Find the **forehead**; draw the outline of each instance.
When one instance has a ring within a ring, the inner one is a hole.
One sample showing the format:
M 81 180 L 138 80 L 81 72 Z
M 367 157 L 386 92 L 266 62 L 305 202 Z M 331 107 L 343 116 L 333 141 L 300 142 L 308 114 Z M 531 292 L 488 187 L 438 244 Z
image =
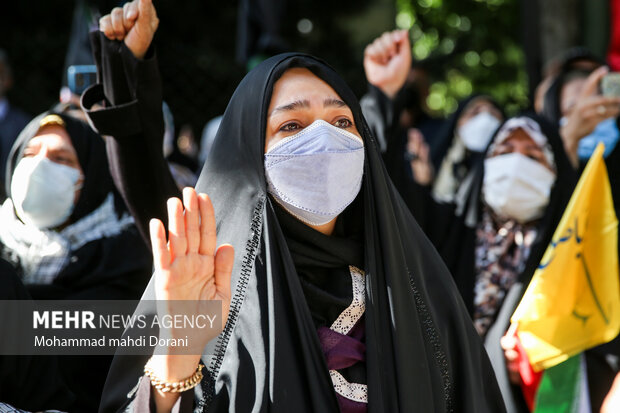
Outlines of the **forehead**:
M 463 115 L 474 111 L 479 109 L 483 107 L 495 107 L 495 105 L 486 97 L 477 97 L 467 105 L 463 111 Z
M 562 95 L 562 100 L 574 100 L 581 90 L 586 82 L 586 78 L 574 78 L 564 84 L 561 91 Z
M 298 100 L 307 100 L 311 101 L 318 100 L 322 101 L 326 98 L 335 98 L 340 99 L 340 97 L 328 83 L 318 77 L 309 70 L 304 68 L 290 68 L 275 82 L 269 108 L 269 113 L 276 106 Z
M 536 142 L 532 138 L 528 133 L 521 128 L 518 128 L 512 131 L 511 131 L 507 138 L 499 145 L 518 143 L 525 144 L 529 146 L 533 146 L 537 148 L 540 148 Z
M 75 151 L 70 138 L 65 128 L 58 125 L 49 125 L 41 128 L 29 142 L 27 146 L 37 146 L 43 143 L 50 146 L 69 148 L 73 151 Z

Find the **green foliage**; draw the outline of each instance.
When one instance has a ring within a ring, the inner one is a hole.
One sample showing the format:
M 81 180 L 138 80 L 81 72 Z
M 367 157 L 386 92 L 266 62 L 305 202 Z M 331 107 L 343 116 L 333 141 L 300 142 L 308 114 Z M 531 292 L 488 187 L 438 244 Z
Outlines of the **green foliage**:
M 414 59 L 427 61 L 435 81 L 431 88 L 427 103 L 430 109 L 439 113 L 448 114 L 455 110 L 459 100 L 474 92 L 488 93 L 506 107 L 507 112 L 511 114 L 528 106 L 528 92 L 527 78 L 524 68 L 524 56 L 518 37 L 520 33 L 519 0 L 396 0 L 397 13 L 396 24 L 399 28 L 410 29 Z

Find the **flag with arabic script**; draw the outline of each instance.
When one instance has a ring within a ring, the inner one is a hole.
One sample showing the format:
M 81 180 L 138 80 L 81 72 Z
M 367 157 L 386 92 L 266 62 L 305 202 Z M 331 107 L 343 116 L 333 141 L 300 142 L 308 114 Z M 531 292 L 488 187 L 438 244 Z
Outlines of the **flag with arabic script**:
M 550 368 L 587 349 L 616 338 L 620 328 L 620 296 L 618 258 L 618 223 L 614 210 L 606 167 L 602 157 L 604 146 L 600 143 L 589 161 L 582 175 L 540 264 L 510 322 L 517 324 L 517 334 L 534 370 L 539 371 Z

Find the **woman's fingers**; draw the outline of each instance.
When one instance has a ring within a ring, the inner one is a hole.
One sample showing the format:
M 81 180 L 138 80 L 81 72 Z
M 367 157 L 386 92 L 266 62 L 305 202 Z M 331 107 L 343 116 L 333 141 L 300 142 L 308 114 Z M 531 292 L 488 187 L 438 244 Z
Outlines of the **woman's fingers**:
M 419 155 L 423 138 L 420 132 L 417 128 L 410 128 L 408 131 L 408 144 L 409 152 Z
M 218 248 L 215 256 L 214 267 L 214 279 L 217 291 L 223 299 L 229 300 L 231 296 L 230 285 L 232 271 L 234 263 L 234 246 L 225 243 Z
M 138 16 L 138 3 L 134 1 L 130 2 L 128 2 L 123 6 L 124 16 L 124 17 L 127 22 L 131 22 L 133 23 Z
M 187 251 L 187 243 L 185 227 L 185 222 L 182 205 L 180 199 L 176 198 L 170 198 L 167 203 L 168 217 L 169 223 L 168 227 L 169 233 L 169 247 L 172 260 L 185 255 Z
M 200 214 L 200 237 L 199 254 L 204 255 L 213 256 L 215 252 L 216 242 L 216 226 L 214 210 L 210 198 L 205 194 L 199 194 L 198 199 Z
M 428 163 L 429 161 L 429 146 L 422 139 L 420 142 L 419 152 L 419 156 L 421 162 Z
M 588 76 L 580 93 L 581 99 L 589 96 L 598 94 L 598 86 L 601 79 L 609 72 L 609 67 L 603 66 L 595 70 Z
M 187 253 L 197 253 L 200 245 L 200 239 L 201 235 L 200 230 L 200 216 L 197 192 L 192 188 L 187 187 L 183 189 L 183 202 L 185 210 L 185 229 L 187 241 Z
M 114 32 L 115 36 L 117 40 L 122 40 L 125 36 L 125 28 L 123 20 L 123 9 L 119 7 L 116 7 L 110 12 L 112 28 Z
M 158 219 L 152 219 L 149 224 L 150 230 L 150 237 L 155 269 L 158 270 L 168 270 L 171 262 L 170 255 L 167 244 L 164 226 L 162 222 Z
M 99 21 L 99 27 L 100 31 L 104 33 L 108 39 L 113 40 L 115 40 L 116 37 L 112 26 L 111 20 L 111 16 L 109 14 L 102 17 Z

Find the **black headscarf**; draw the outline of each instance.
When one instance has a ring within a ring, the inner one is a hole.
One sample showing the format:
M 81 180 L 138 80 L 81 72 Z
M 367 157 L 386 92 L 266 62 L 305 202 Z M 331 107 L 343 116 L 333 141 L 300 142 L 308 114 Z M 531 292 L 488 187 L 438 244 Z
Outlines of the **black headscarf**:
M 114 187 L 108 168 L 105 144 L 101 136 L 94 132 L 86 123 L 63 114 L 51 112 L 45 112 L 33 119 L 21 132 L 12 147 L 6 168 L 6 188 L 8 197 L 10 197 L 11 184 L 13 173 L 26 148 L 28 143 L 37 133 L 40 129 L 40 122 L 46 116 L 52 114 L 59 116 L 64 121 L 66 130 L 76 151 L 79 163 L 84 175 L 84 182 L 77 202 L 69 219 L 72 223 L 87 215 L 99 207 Z M 121 204 L 117 204 L 117 208 L 122 208 Z
M 554 79 L 545 93 L 543 102 L 543 108 L 541 114 L 543 116 L 550 122 L 555 125 L 559 125 L 559 122 L 562 117 L 561 106 L 561 94 L 565 84 L 576 76 L 587 78 L 591 72 L 580 69 L 572 69 L 568 68 L 561 71 Z
M 473 312 L 473 298 L 475 277 L 474 270 L 474 259 L 475 229 L 481 218 L 482 205 L 481 196 L 482 184 L 484 176 L 484 158 L 481 157 L 466 178 L 457 194 L 455 216 L 451 219 L 436 219 L 437 225 L 428 227 L 435 230 L 430 236 L 453 274 L 469 310 Z M 534 114 L 524 114 L 539 124 L 541 131 L 547 138 L 553 153 L 557 174 L 557 178 L 550 195 L 549 203 L 542 218 L 537 223 L 537 236 L 531 247 L 530 254 L 525 269 L 518 279 L 527 286 L 550 241 L 573 191 L 577 177 L 566 156 L 561 139 L 556 128 L 544 119 Z M 490 142 L 489 147 L 493 144 L 494 139 Z
M 146 284 L 152 265 L 149 251 L 141 241 L 135 225 L 130 225 L 118 235 L 111 237 L 102 237 L 87 243 L 72 253 L 72 259 L 60 272 L 51 285 L 28 285 L 29 291 L 35 299 L 122 299 L 137 298 Z M 84 180 L 79 197 L 68 222 L 72 223 L 86 216 L 102 205 L 108 195 L 113 193 L 115 212 L 119 218 L 127 211 L 122 200 L 116 193 L 109 170 L 104 141 L 101 136 L 94 132 L 86 123 L 64 114 L 45 112 L 32 120 L 19 135 L 12 148 L 7 167 L 7 188 L 10 196 L 10 190 L 13 173 L 29 141 L 39 132 L 41 120 L 46 116 L 52 114 L 58 115 L 64 121 L 66 130 L 76 151 L 78 159 L 84 175 Z M 2 255 L 11 256 L 10 251 L 4 251 Z
M 443 159 L 452 145 L 458 121 L 466 107 L 476 99 L 482 98 L 488 101 L 492 104 L 503 114 L 503 110 L 496 101 L 489 96 L 482 94 L 473 94 L 468 97 L 460 101 L 454 113 L 452 113 L 443 126 L 441 130 L 439 130 L 434 139 L 429 142 L 430 156 L 435 169 L 438 170 Z
M 577 61 L 586 60 L 590 61 L 594 64 L 602 65 L 604 63 L 597 60 L 591 55 L 586 54 L 585 49 L 578 49 L 574 51 L 574 57 L 568 59 L 562 63 L 560 72 L 552 82 L 544 96 L 544 103 L 541 115 L 554 125 L 558 126 L 562 117 L 561 104 L 562 91 L 565 85 L 576 76 L 581 76 L 586 79 L 592 72 L 581 69 L 575 69 L 572 65 Z M 612 152 L 605 158 L 605 162 L 608 172 L 616 214 L 620 215 L 620 149 L 617 145 Z M 587 162 L 580 159 L 579 166 L 579 172 L 582 173 Z M 620 117 L 616 119 L 616 123 L 620 129 Z
M 216 212 L 218 242 L 232 244 L 236 250 L 232 281 L 233 294 L 228 322 L 222 334 L 206 347 L 207 375 L 195 393 L 198 411 L 338 412 L 338 405 L 312 317 L 302 288 L 294 257 L 300 251 L 289 246 L 284 228 L 267 193 L 264 169 L 264 150 L 267 110 L 274 84 L 288 68 L 305 67 L 329 84 L 349 106 L 365 145 L 364 178 L 359 198 L 363 228 L 363 269 L 366 274 L 366 357 L 369 412 L 502 412 L 504 408 L 488 359 L 460 297 L 443 262 L 417 225 L 387 175 L 375 140 L 369 131 L 354 94 L 332 68 L 316 58 L 298 54 L 282 54 L 266 60 L 247 75 L 237 88 L 224 115 L 208 161 L 195 188 L 210 195 Z M 116 357 L 109 374 L 100 411 L 117 411 L 128 402 L 127 396 L 141 375 L 146 357 Z M 143 298 L 154 298 L 152 281 Z
M 96 238 L 71 253 L 71 258 L 50 284 L 31 284 L 26 286 L 33 299 L 105 299 L 137 299 L 147 284 L 152 268 L 151 256 L 134 225 L 130 225 L 114 236 Z M 110 173 L 103 139 L 90 128 L 86 123 L 63 114 L 54 113 L 62 118 L 67 132 L 76 151 L 79 162 L 84 174 L 84 181 L 80 195 L 69 220 L 72 223 L 86 216 L 102 205 L 110 193 L 114 194 L 115 213 L 119 219 L 126 209 L 120 197 L 115 193 Z M 74 412 L 93 411 L 97 408 L 105 380 L 105 375 L 111 363 L 111 356 L 62 356 L 59 363 L 62 376 L 76 396 L 75 400 L 68 410 Z M 10 195 L 12 175 L 29 141 L 39 131 L 41 119 L 53 112 L 46 112 L 33 119 L 20 134 L 13 146 L 7 167 L 7 189 Z M 2 255 L 13 257 L 12 252 L 0 244 Z M 49 376 L 50 380 L 62 380 L 58 377 Z M 20 262 L 13 263 L 20 271 Z M 91 377 L 93 371 L 98 372 Z

